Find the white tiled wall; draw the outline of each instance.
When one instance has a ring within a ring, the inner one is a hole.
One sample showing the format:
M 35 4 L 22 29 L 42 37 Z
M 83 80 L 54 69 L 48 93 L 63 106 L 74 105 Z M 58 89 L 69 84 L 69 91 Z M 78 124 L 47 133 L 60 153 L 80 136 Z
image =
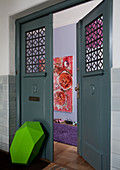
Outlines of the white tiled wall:
M 7 76 L 2 75 L 4 76 L 0 76 L 0 149 L 4 150 L 5 151 L 9 151 L 9 76 L 5 75 Z
M 111 169 L 114 170 L 118 170 L 118 169 L 120 170 L 120 68 L 115 68 L 111 70 Z
M 8 152 L 9 152 L 9 147 L 13 137 L 16 127 L 15 128 L 16 122 L 16 116 L 15 99 L 15 95 L 16 97 L 15 90 L 15 76 L 9 75 L 4 75 L 0 76 L 0 149 L 5 151 Z

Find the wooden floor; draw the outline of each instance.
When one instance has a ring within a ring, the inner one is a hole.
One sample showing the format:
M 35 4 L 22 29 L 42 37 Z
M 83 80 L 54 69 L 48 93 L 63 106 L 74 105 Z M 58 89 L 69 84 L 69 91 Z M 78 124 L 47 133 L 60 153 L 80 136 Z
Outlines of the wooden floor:
M 69 169 L 67 170 L 94 170 L 94 168 L 93 168 L 81 157 L 77 154 L 77 147 L 68 145 L 62 143 L 56 142 L 54 140 L 54 162 L 67 168 Z

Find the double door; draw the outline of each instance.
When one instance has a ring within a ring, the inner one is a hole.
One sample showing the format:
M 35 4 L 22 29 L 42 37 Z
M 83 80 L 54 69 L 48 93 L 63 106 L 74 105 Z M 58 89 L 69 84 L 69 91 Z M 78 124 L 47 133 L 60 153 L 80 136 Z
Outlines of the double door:
M 77 49 L 78 53 L 77 64 L 79 69 L 77 77 L 78 77 L 78 84 L 80 84 L 80 98 L 78 98 L 78 151 L 81 156 L 96 169 L 99 170 L 105 169 L 106 170 L 110 168 L 110 98 L 110 76 L 109 45 L 110 39 L 109 34 L 109 30 L 107 1 L 104 1 L 85 17 L 77 24 Z M 50 15 L 33 20 L 22 24 L 21 27 L 21 58 L 20 62 L 21 72 L 21 89 L 20 87 L 21 95 L 21 114 L 20 119 L 21 125 L 26 121 L 40 121 L 44 129 L 46 136 L 44 147 L 42 153 L 42 157 L 52 161 L 53 159 L 53 55 L 52 53 L 53 49 L 52 40 L 53 42 L 52 31 L 53 31 L 52 24 L 52 15 Z

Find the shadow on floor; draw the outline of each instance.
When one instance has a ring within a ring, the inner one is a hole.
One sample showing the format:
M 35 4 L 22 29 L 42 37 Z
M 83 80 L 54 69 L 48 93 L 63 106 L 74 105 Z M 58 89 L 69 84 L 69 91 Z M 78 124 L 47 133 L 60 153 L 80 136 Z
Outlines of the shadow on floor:
M 40 170 L 44 168 L 49 165 L 49 162 L 42 160 L 38 157 L 35 158 L 30 165 L 26 165 L 12 164 L 11 161 L 10 154 L 8 154 L 2 151 L 0 151 L 0 170 Z

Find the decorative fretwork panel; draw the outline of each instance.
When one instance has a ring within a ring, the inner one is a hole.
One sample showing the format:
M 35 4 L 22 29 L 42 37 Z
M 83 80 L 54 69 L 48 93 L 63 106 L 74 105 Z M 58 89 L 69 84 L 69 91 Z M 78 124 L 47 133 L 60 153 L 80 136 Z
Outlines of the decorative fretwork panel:
M 37 29 L 32 31 L 26 32 L 26 73 L 32 73 L 45 72 L 45 28 L 39 28 L 41 29 Z
M 86 72 L 91 72 L 101 70 L 103 69 L 103 16 L 101 16 L 99 17 L 92 22 L 86 26 Z

